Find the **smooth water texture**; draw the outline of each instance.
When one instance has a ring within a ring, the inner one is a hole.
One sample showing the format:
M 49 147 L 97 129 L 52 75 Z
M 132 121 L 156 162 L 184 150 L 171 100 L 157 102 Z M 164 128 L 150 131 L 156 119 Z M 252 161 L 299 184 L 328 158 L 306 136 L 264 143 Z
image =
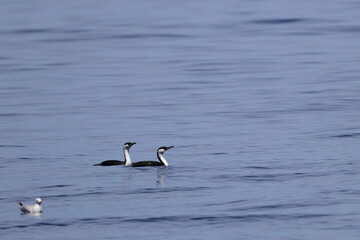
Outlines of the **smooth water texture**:
M 227 0 L 163 1 L 8 1 L 1 1 L 0 16 L 0 233 L 1 240 L 18 239 L 150 239 L 219 239 L 316 240 L 359 240 L 360 208 L 360 144 L 360 25 L 358 1 L 243 1 Z M 130 151 L 133 161 L 156 160 L 156 149 L 161 146 L 175 145 L 165 155 L 171 166 L 157 168 L 101 167 L 92 165 L 108 159 L 123 160 L 122 145 L 128 141 L 137 141 Z M 42 197 L 44 212 L 39 216 L 21 215 L 16 202 L 33 203 L 35 197 Z

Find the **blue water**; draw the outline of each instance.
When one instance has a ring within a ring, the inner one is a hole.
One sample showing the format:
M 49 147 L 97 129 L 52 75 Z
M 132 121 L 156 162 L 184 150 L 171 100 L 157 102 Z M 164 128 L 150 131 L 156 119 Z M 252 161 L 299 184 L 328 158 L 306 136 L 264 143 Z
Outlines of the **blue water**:
M 360 238 L 360 147 L 360 25 L 358 1 L 238 1 L 234 0 L 218 1 L 150 1 L 2 1 L 0 11 L 0 234 L 1 240 L 22 239 L 205 239 L 329 240 L 336 239 L 356 240 Z M 156 149 L 163 145 L 175 145 L 165 155 L 171 166 L 166 168 L 95 167 L 91 165 L 107 159 L 123 159 L 122 144 L 128 141 L 138 142 L 131 149 L 132 161 L 156 160 Z M 44 210 L 40 217 L 20 214 L 17 202 L 33 203 L 35 197 L 42 197 Z

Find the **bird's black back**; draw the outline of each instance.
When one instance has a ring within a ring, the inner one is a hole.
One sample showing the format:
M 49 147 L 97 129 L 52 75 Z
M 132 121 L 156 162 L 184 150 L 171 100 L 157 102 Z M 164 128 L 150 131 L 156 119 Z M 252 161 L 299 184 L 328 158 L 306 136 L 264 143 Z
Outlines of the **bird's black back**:
M 137 162 L 132 164 L 132 167 L 143 167 L 158 166 L 163 166 L 165 165 L 160 162 L 154 161 L 140 161 L 142 162 Z
M 124 165 L 125 163 L 124 161 L 114 160 L 107 160 L 105 161 L 104 161 L 98 164 L 93 165 L 96 166 L 107 166 L 120 165 Z

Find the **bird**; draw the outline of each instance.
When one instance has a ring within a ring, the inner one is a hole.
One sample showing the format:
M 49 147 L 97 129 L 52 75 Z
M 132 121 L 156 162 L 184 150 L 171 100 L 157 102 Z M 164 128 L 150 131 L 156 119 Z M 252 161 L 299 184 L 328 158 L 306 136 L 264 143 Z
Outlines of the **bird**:
M 123 146 L 123 152 L 125 161 L 113 160 L 107 160 L 102 162 L 98 164 L 94 164 L 93 166 L 107 166 L 120 165 L 131 166 L 132 164 L 131 157 L 130 159 L 129 149 L 137 142 L 126 142 Z
M 157 153 L 157 157 L 159 161 L 144 161 L 136 162 L 131 165 L 133 167 L 142 167 L 159 166 L 169 166 L 168 162 L 167 161 L 164 157 L 163 154 L 169 149 L 175 147 L 173 146 L 168 146 L 170 147 L 165 146 L 161 146 L 163 147 L 158 148 Z
M 35 201 L 36 203 L 33 205 L 27 205 L 20 202 L 19 203 L 20 211 L 24 213 L 41 213 L 42 211 L 42 205 L 41 207 L 42 202 L 41 198 L 36 198 Z

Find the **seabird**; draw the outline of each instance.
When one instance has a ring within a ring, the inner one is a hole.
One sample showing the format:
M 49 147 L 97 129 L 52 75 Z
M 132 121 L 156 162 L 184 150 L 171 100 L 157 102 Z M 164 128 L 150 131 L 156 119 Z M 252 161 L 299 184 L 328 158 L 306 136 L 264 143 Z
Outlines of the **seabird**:
M 135 167 L 140 167 L 157 166 L 169 166 L 168 162 L 166 160 L 163 155 L 167 150 L 174 147 L 175 146 L 168 146 L 170 147 L 163 146 L 159 148 L 158 147 L 157 153 L 157 157 L 159 161 L 143 161 L 134 163 L 130 166 Z
M 129 152 L 129 149 L 137 142 L 126 142 L 123 146 L 123 152 L 125 161 L 113 160 L 107 160 L 102 162 L 98 164 L 94 164 L 93 166 L 107 166 L 120 165 L 131 166 L 132 164 Z
M 24 213 L 41 213 L 42 211 L 42 205 L 41 207 L 42 202 L 41 198 L 36 198 L 35 201 L 36 203 L 33 205 L 27 205 L 20 202 L 19 203 L 20 211 L 22 211 Z

